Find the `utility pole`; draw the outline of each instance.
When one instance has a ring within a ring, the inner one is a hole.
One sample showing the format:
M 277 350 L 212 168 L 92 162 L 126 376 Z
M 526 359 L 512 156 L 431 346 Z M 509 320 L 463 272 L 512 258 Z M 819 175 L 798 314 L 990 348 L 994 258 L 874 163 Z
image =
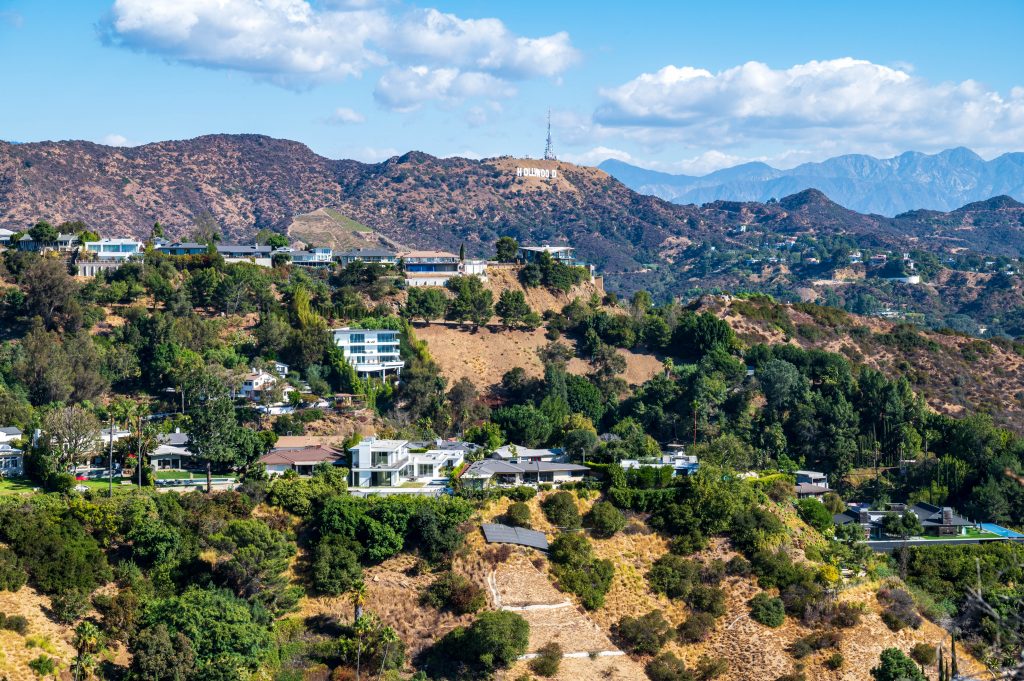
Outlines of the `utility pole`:
M 113 450 L 113 437 L 114 433 L 113 428 L 113 415 L 111 411 L 109 418 L 109 440 L 108 463 L 108 496 L 112 498 L 112 472 Z

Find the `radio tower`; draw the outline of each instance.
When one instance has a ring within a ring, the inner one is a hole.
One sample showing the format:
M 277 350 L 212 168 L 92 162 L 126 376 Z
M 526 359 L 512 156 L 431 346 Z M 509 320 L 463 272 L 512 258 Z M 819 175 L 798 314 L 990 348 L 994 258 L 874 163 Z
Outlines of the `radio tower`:
M 546 144 L 543 158 L 546 160 L 557 160 L 557 159 L 553 150 L 553 145 L 551 131 L 551 113 L 549 108 L 547 118 L 547 131 Z

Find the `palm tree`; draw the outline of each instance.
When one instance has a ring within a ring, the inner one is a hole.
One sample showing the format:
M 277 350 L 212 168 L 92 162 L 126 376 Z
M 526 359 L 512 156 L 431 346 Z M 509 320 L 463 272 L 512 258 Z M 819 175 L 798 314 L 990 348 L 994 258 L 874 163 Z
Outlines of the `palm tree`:
M 351 588 L 351 600 L 354 610 L 354 625 L 358 624 L 363 615 L 363 607 L 365 603 L 367 591 L 364 581 L 360 581 Z
M 76 658 L 73 666 L 76 680 L 80 679 L 83 672 L 87 674 L 95 664 L 94 654 L 101 648 L 102 636 L 97 626 L 90 621 L 83 621 L 76 627 L 73 642 L 76 652 Z

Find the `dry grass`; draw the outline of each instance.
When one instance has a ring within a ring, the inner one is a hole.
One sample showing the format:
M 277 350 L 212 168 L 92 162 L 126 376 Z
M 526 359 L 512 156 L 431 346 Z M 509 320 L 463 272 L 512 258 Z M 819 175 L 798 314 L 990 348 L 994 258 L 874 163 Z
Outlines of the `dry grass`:
M 55 623 L 45 615 L 50 606 L 49 599 L 36 593 L 32 588 L 25 587 L 15 593 L 0 591 L 0 611 L 7 615 L 22 615 L 29 620 L 27 635 L 23 636 L 11 631 L 0 630 L 0 679 L 5 677 L 10 681 L 30 681 L 37 678 L 26 664 L 43 653 L 56 659 L 60 667 L 66 669 L 73 658 L 74 652 L 69 642 L 72 636 L 71 629 Z M 30 637 L 37 645 L 29 647 L 26 642 Z

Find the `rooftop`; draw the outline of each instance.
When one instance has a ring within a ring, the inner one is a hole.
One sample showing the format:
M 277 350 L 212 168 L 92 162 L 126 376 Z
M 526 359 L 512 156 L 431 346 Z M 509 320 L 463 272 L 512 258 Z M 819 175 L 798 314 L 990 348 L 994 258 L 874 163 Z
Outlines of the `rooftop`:
M 305 447 L 285 448 L 279 447 L 272 450 L 260 458 L 260 462 L 266 465 L 292 464 L 305 465 L 327 462 L 334 463 L 342 458 L 342 453 L 322 445 L 315 445 Z
M 428 250 L 422 250 L 420 251 L 410 251 L 399 253 L 399 257 L 404 258 L 458 258 L 457 255 L 449 252 Z
M 574 250 L 574 248 L 570 246 L 557 246 L 543 245 L 541 246 L 520 246 L 520 250 L 523 250 L 537 252 L 544 252 L 551 253 L 562 252 L 570 250 Z
M 473 463 L 465 470 L 464 475 L 470 477 L 490 477 L 497 474 L 538 473 L 545 472 L 585 472 L 591 470 L 585 466 L 576 464 L 538 461 L 527 461 L 513 464 L 509 462 L 496 459 L 484 459 Z
M 340 257 L 379 257 L 396 256 L 396 252 L 381 248 L 358 248 L 336 254 Z

